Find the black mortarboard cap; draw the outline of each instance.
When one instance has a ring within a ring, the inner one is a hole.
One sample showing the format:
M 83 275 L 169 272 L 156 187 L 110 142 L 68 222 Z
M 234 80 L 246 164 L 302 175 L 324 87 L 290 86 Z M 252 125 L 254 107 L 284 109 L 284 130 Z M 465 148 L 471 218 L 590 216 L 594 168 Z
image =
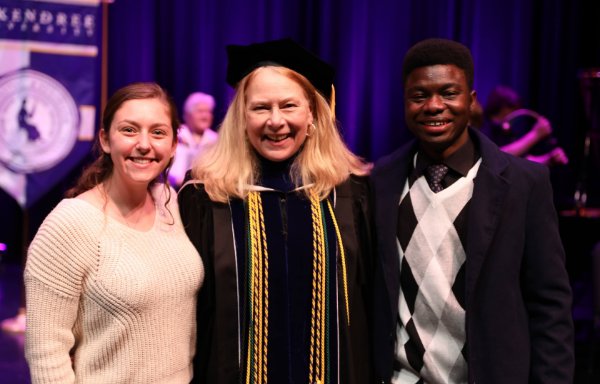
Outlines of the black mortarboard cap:
M 289 38 L 247 45 L 230 45 L 226 46 L 228 56 L 227 83 L 235 87 L 239 81 L 256 68 L 271 63 L 277 64 L 291 69 L 305 76 L 326 99 L 331 102 L 333 79 L 335 74 L 333 67 Z

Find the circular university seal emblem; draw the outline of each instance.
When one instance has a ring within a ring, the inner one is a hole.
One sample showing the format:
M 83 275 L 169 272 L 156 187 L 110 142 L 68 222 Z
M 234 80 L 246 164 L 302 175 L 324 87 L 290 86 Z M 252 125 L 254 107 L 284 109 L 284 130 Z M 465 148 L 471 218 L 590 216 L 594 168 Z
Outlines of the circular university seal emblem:
M 79 119 L 78 109 L 68 90 L 60 83 L 51 77 L 41 72 L 29 69 L 25 69 L 9 73 L 0 78 L 0 161 L 8 168 L 18 173 L 35 173 L 51 168 L 61 161 L 69 154 L 76 142 L 78 133 Z

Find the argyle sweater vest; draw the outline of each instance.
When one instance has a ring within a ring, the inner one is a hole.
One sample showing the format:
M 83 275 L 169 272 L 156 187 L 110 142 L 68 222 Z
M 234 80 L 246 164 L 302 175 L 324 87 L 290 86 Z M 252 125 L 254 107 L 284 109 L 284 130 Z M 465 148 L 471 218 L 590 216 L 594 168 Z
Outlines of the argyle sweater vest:
M 400 258 L 400 290 L 396 337 L 395 357 L 396 363 L 392 383 L 461 383 L 467 381 L 467 368 L 465 314 L 465 274 L 466 216 L 473 191 L 473 182 L 481 161 L 480 159 L 467 174 L 445 189 L 437 193 L 432 192 L 425 178 L 421 175 L 411 186 L 406 182 L 400 201 L 398 220 L 398 246 Z

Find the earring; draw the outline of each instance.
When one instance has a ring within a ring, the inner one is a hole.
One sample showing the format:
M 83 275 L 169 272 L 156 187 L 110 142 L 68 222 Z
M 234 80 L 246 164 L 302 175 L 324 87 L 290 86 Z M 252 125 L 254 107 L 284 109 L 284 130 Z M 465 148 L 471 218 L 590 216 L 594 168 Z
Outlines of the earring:
M 315 131 L 316 129 L 316 125 L 313 123 L 311 123 L 308 128 L 306 136 L 309 137 L 310 137 L 311 133 Z

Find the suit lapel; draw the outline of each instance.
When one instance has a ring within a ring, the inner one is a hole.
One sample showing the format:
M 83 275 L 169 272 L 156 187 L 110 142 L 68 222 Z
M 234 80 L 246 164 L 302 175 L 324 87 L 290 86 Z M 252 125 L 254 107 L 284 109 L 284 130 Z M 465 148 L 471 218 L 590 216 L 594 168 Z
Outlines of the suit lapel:
M 474 190 L 470 204 L 468 220 L 468 235 L 466 251 L 467 257 L 466 293 L 468 298 L 472 297 L 483 264 L 488 253 L 489 248 L 494 235 L 497 231 L 502 211 L 508 208 L 504 205 L 510 186 L 509 182 L 501 175 L 508 163 L 496 146 L 478 132 L 473 132 L 472 136 L 479 145 L 483 161 L 474 180 Z

